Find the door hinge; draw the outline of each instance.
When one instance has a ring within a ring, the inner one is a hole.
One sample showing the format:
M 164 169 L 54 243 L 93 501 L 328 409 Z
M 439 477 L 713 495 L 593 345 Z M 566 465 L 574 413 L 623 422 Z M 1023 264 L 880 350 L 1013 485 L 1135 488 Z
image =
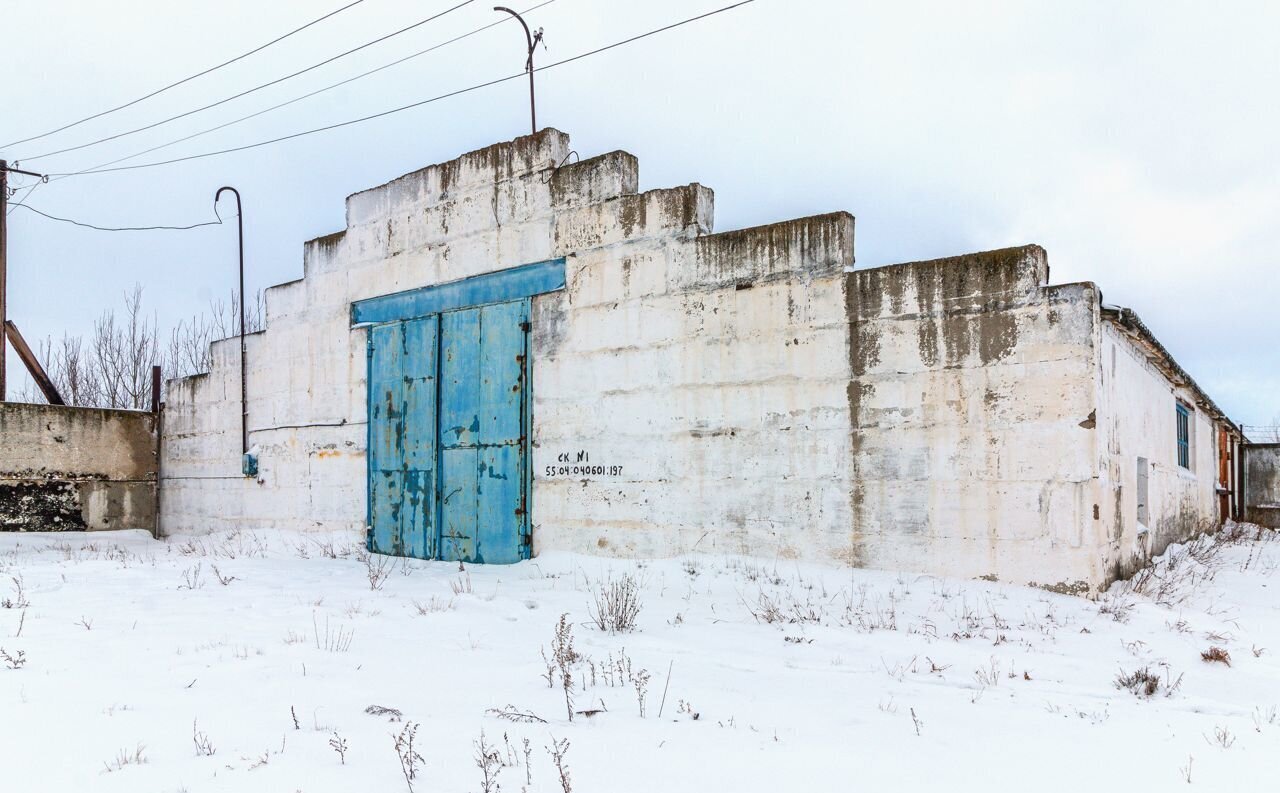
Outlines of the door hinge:
M 531 323 L 528 321 L 524 321 L 520 323 L 520 328 L 523 332 L 527 333 L 531 331 Z

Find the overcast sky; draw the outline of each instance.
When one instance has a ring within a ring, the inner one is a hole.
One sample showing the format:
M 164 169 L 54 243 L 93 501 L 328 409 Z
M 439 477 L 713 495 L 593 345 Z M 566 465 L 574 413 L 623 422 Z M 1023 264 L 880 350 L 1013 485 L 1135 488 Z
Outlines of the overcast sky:
M 1029 243 L 1048 249 L 1053 282 L 1094 281 L 1108 303 L 1133 307 L 1205 389 L 1238 423 L 1280 424 L 1280 46 L 1280 5 L 1273 3 L 1133 2 L 937 3 L 758 0 L 752 5 L 538 75 L 539 122 L 568 132 L 582 157 L 622 148 L 640 157 L 642 190 L 699 181 L 716 190 L 717 231 L 835 210 L 854 213 L 859 268 Z M 301 276 L 302 242 L 343 228 L 344 196 L 404 173 L 528 131 L 527 86 L 518 80 L 381 119 L 254 150 L 163 167 L 71 178 L 40 185 L 28 198 L 40 210 L 100 225 L 184 225 L 212 219 L 212 194 L 225 183 L 244 194 L 249 287 L 254 290 Z M 210 4 L 153 0 L 45 0 L 5 4 L 6 80 L 0 145 L 130 100 L 259 45 L 350 0 L 221 0 Z M 93 318 L 137 281 L 164 328 L 202 309 L 236 282 L 233 225 L 182 232 L 104 233 L 48 221 L 18 207 L 9 217 L 9 313 L 30 339 L 91 331 Z M 372 113 L 520 71 L 524 37 L 515 24 L 505 25 L 296 104 L 131 161 L 137 163 L 245 144 Z M 282 76 L 455 5 L 459 0 L 368 0 L 257 55 L 120 112 L 2 152 L 12 161 L 143 126 Z M 496 19 L 489 2 L 474 2 L 432 23 L 278 85 L 156 128 L 82 150 L 23 162 L 25 168 L 58 173 L 84 169 L 221 124 L 421 50 Z M 730 0 L 557 0 L 527 17 L 547 32 L 539 63 L 563 58 L 726 4 Z M 10 356 L 11 389 L 21 385 L 21 365 Z

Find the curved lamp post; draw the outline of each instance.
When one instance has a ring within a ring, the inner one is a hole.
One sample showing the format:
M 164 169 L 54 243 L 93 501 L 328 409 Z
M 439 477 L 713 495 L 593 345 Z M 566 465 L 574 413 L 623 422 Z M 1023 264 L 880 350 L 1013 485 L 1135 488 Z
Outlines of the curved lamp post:
M 244 265 L 243 227 L 241 196 L 236 188 L 229 186 L 223 186 L 215 193 L 215 206 L 224 191 L 232 192 L 237 203 L 237 218 L 239 265 L 239 325 L 240 359 L 242 461 L 242 473 L 246 476 L 255 476 L 257 472 L 257 461 L 249 455 L 247 420 L 247 406 L 245 320 Z
M 543 33 L 541 28 L 532 33 L 520 14 L 508 7 L 493 7 L 495 11 L 504 12 L 516 18 L 523 27 L 526 37 L 528 47 L 526 69 L 529 75 L 530 104 L 532 133 L 537 134 L 536 112 L 534 86 L 534 75 L 533 58 L 536 45 L 542 40 Z

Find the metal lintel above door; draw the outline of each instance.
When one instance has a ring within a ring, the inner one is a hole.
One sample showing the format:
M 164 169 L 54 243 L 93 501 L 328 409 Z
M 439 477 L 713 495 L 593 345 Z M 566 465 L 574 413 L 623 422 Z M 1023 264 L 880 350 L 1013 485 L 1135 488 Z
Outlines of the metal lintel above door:
M 351 323 L 353 327 L 416 318 L 464 307 L 499 303 L 565 289 L 565 258 L 551 260 L 507 269 L 459 280 L 353 302 L 351 306 Z

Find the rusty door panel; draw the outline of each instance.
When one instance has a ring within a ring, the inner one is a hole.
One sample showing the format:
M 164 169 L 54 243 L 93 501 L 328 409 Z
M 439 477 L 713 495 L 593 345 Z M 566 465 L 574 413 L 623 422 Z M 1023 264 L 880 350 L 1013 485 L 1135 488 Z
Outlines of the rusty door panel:
M 522 558 L 524 547 L 521 541 L 523 533 L 525 473 L 527 464 L 524 435 L 526 350 L 524 329 L 528 319 L 528 300 L 486 306 L 481 309 L 480 377 L 478 399 L 479 437 L 477 504 L 477 558 L 496 563 L 512 563 Z
M 374 326 L 369 335 L 369 458 L 370 548 L 376 552 L 422 558 L 510 564 L 528 556 L 529 517 L 527 508 L 528 456 L 528 415 L 527 336 L 530 300 L 523 300 L 449 311 L 422 318 Z
M 523 300 L 447 312 L 441 315 L 439 448 L 441 457 L 441 555 L 442 559 L 494 563 L 512 563 L 524 557 L 525 513 L 524 509 L 526 460 L 524 431 L 526 396 L 525 382 L 525 331 L 529 301 Z
M 369 335 L 369 449 L 370 549 L 379 553 L 430 558 L 435 556 L 437 533 L 435 526 L 436 443 L 435 426 L 437 387 L 437 319 L 432 317 L 373 327 Z
M 479 433 L 479 421 L 475 406 L 475 393 L 480 374 L 480 312 L 476 308 L 447 312 L 441 315 L 440 378 L 441 382 L 439 424 L 441 487 L 441 558 L 448 560 L 474 560 L 476 548 L 476 497 L 477 441 Z

